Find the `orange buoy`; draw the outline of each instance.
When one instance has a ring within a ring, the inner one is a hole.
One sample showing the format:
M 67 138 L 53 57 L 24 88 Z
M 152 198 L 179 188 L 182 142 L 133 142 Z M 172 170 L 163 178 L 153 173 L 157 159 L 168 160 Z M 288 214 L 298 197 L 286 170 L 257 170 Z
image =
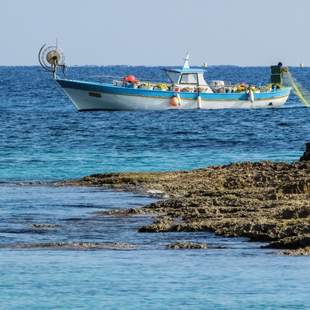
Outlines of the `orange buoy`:
M 170 106 L 177 107 L 179 105 L 179 101 L 177 97 L 175 96 L 171 97 L 171 98 L 169 102 Z

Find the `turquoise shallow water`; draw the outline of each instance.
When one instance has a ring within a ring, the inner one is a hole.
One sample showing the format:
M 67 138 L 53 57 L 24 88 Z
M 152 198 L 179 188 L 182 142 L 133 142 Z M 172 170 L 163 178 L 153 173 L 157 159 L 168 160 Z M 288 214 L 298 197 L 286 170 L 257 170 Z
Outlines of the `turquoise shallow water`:
M 309 259 L 304 257 L 295 258 L 281 257 L 264 253 L 253 253 L 253 250 L 241 251 L 237 249 L 222 253 L 215 251 L 181 251 L 177 252 L 162 250 L 142 250 L 126 252 L 118 251 L 92 251 L 86 252 L 36 251 L 18 252 L 5 250 L 2 254 L 1 263 L 1 303 L 4 309 L 21 309 L 25 308 L 38 309 L 91 309 L 95 308 L 122 309 L 169 309 L 173 308 L 188 309 L 304 309 L 310 308 L 309 297 Z
M 289 257 L 279 256 L 277 251 L 260 249 L 261 243 L 249 243 L 243 238 L 228 238 L 218 237 L 206 232 L 193 233 L 139 234 L 136 229 L 150 220 L 144 217 L 125 219 L 97 216 L 95 212 L 124 207 L 139 207 L 154 200 L 134 194 L 107 191 L 94 188 L 38 186 L 18 186 L 10 184 L 0 187 L 1 220 L 0 225 L 0 245 L 8 247 L 0 249 L 0 309 L 89 309 L 98 308 L 121 309 L 170 309 L 176 307 L 183 309 L 204 309 L 208 308 L 227 309 L 241 309 L 245 308 L 262 309 L 271 308 L 301 309 L 310 307 L 309 294 L 310 261 L 308 257 Z M 128 242 L 134 244 L 137 248 L 128 251 L 112 250 L 93 250 L 87 251 L 43 249 L 14 249 L 14 245 L 54 241 L 59 242 L 83 241 L 88 242 Z M 179 240 L 208 241 L 210 249 L 204 251 L 194 250 L 180 251 L 166 250 L 165 245 Z M 56 229 L 34 229 L 31 225 L 36 223 L 60 224 Z
M 308 296 L 310 292 L 309 275 L 310 260 L 306 257 L 282 257 L 275 251 L 261 249 L 261 243 L 248 243 L 246 239 L 222 238 L 209 233 L 191 233 L 139 234 L 136 229 L 152 220 L 148 217 L 128 218 L 115 218 L 98 216 L 97 211 L 110 209 L 142 206 L 155 200 L 139 195 L 92 188 L 57 187 L 47 182 L 79 177 L 92 173 L 118 171 L 136 171 L 188 169 L 243 160 L 297 160 L 303 150 L 304 141 L 310 140 L 310 110 L 302 107 L 293 94 L 283 109 L 210 111 L 124 112 L 77 113 L 50 78 L 37 67 L 0 67 L 0 228 L 0 309 L 88 309 L 97 308 L 126 309 L 142 308 L 159 309 L 181 308 L 186 309 L 239 309 L 310 308 Z M 43 242 L 82 242 L 127 242 L 135 245 L 135 249 L 129 251 L 109 250 L 82 251 L 45 249 L 15 249 L 17 245 L 36 244 Z M 142 79 L 158 79 L 163 76 L 159 68 L 122 67 L 77 67 L 70 70 L 71 77 L 104 80 L 101 75 L 122 75 L 132 72 Z M 207 73 L 207 79 L 225 79 L 235 81 L 266 82 L 267 68 L 210 67 Z M 210 249 L 201 251 L 180 251 L 166 250 L 165 245 L 180 240 L 208 242 Z M 292 70 L 295 76 L 309 90 L 310 68 Z M 40 223 L 57 224 L 54 229 L 36 229 L 31 225 Z

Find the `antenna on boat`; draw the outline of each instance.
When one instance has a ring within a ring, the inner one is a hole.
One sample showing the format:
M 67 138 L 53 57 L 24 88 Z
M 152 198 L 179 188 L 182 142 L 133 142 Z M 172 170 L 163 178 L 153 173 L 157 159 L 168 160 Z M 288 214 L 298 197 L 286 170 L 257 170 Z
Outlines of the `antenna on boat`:
M 190 56 L 189 52 L 187 52 L 185 57 L 184 60 L 183 69 L 189 69 L 190 68 L 189 64 L 189 60 Z
M 63 72 L 65 71 L 65 57 L 63 51 L 58 47 L 58 43 L 56 38 L 56 45 L 54 46 L 48 46 L 44 44 L 39 51 L 38 55 L 38 59 L 41 66 L 47 71 L 48 71 L 52 72 L 53 78 L 56 79 L 57 75 L 57 69 L 58 67 L 62 68 Z

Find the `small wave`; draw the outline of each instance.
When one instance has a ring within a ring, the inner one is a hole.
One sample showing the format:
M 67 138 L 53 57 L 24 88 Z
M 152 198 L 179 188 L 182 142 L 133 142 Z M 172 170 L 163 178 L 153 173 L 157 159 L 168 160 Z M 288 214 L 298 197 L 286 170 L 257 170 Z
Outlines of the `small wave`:
M 71 218 L 67 218 L 62 220 L 62 221 L 67 222 L 74 222 L 83 221 L 86 219 L 79 217 L 73 217 Z
M 2 234 L 42 234 L 46 233 L 46 230 L 42 229 L 38 230 L 40 229 L 33 228 L 29 229 L 25 228 L 27 229 L 1 229 L 0 232 Z
M 136 248 L 136 246 L 131 244 L 125 243 L 101 243 L 79 242 L 48 242 L 44 243 L 26 243 L 4 244 L 0 244 L 0 248 L 21 249 L 46 249 L 59 250 L 57 249 L 66 250 L 99 250 L 97 249 L 104 250 L 131 250 Z
M 46 181 L 38 180 L 20 181 L 14 181 L 0 180 L 0 186 L 7 186 L 5 187 L 12 186 L 50 186 L 56 186 L 56 182 L 54 181 Z

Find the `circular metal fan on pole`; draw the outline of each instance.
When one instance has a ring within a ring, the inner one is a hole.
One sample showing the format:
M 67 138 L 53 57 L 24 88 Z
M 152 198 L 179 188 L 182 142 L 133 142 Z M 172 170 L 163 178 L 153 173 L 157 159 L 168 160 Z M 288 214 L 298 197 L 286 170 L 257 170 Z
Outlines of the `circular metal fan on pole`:
M 56 78 L 57 67 L 61 67 L 64 71 L 65 67 L 65 57 L 63 52 L 57 45 L 55 46 L 47 46 L 45 43 L 41 48 L 38 54 L 38 59 L 41 66 L 46 70 L 52 72 L 54 78 Z

